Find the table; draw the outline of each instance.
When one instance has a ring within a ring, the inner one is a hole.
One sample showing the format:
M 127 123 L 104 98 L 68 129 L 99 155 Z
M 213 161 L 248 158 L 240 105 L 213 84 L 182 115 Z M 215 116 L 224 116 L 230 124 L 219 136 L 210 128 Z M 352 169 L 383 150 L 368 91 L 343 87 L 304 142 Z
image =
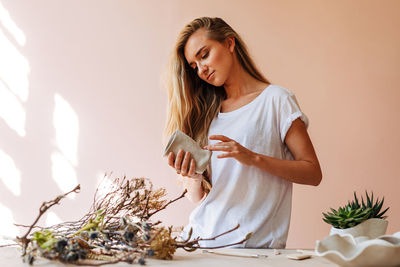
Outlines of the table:
M 146 259 L 146 266 L 155 266 L 153 267 L 166 266 L 195 267 L 222 267 L 226 266 L 233 267 L 241 267 L 246 266 L 255 267 L 260 266 L 267 267 L 274 266 L 289 267 L 304 266 L 311 267 L 316 266 L 320 267 L 329 266 L 338 266 L 324 258 L 315 255 L 315 253 L 311 250 L 304 250 L 304 253 L 308 253 L 313 255 L 310 259 L 298 260 L 292 260 L 285 257 L 289 254 L 300 254 L 295 250 L 277 250 L 282 254 L 278 255 L 274 255 L 274 249 L 219 249 L 213 251 L 220 252 L 233 253 L 237 252 L 241 253 L 269 255 L 267 258 L 255 258 L 232 256 L 218 255 L 210 253 L 204 253 L 201 249 L 193 252 L 187 252 L 183 250 L 177 250 L 173 260 L 166 260 Z M 27 267 L 29 265 L 22 262 L 19 249 L 15 247 L 4 247 L 0 249 L 0 265 L 3 267 Z M 44 260 L 39 260 L 34 263 L 34 266 L 49 267 L 74 266 L 72 265 L 66 265 L 61 263 Z M 117 263 L 119 264 L 107 265 L 104 266 L 141 266 L 137 264 L 133 265 L 125 263 Z

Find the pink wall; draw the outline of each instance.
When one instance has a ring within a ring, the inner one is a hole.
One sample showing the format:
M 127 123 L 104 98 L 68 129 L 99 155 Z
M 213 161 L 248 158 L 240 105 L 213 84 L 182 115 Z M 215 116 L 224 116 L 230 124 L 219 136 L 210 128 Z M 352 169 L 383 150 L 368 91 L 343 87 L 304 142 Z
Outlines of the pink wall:
M 388 234 L 400 231 L 400 197 L 398 193 L 400 166 L 397 162 L 400 145 L 399 107 L 395 104 L 400 96 L 400 34 L 399 1 L 358 0 L 348 1 L 252 1 L 248 4 L 243 1 L 155 1 L 62 1 L 42 0 L 32 1 L 0 0 L 0 148 L 0 211 L 16 222 L 27 224 L 33 221 L 40 203 L 62 193 L 64 188 L 79 181 L 83 191 L 73 199 L 65 199 L 61 205 L 51 209 L 60 220 L 78 219 L 89 208 L 98 177 L 101 173 L 113 171 L 115 175 L 140 176 L 151 178 L 156 185 L 166 187 L 171 198 L 181 193 L 173 171 L 169 169 L 161 155 L 163 149 L 162 134 L 166 113 L 167 96 L 159 80 L 177 34 L 184 24 L 197 16 L 221 16 L 238 31 L 247 43 L 256 62 L 270 80 L 295 92 L 302 108 L 310 120 L 310 133 L 322 166 L 324 176 L 320 187 L 294 185 L 292 220 L 287 247 L 313 248 L 317 239 L 321 239 L 328 234 L 329 226 L 323 222 L 321 212 L 346 203 L 354 191 L 374 190 L 376 195 L 385 197 L 386 206 L 390 206 Z M 184 199 L 159 215 L 166 224 L 184 225 L 193 205 Z M 65 171 L 57 172 L 63 165 Z

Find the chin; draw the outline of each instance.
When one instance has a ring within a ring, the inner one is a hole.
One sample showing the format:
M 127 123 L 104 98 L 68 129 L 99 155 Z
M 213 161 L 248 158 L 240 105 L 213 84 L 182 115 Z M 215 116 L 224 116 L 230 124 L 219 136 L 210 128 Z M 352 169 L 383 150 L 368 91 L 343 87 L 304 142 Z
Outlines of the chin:
M 224 84 L 220 84 L 213 82 L 207 82 L 207 83 L 216 87 L 219 87 L 223 85 Z
M 217 87 L 220 87 L 224 85 L 224 82 L 213 80 L 215 81 L 207 82 L 210 84 Z

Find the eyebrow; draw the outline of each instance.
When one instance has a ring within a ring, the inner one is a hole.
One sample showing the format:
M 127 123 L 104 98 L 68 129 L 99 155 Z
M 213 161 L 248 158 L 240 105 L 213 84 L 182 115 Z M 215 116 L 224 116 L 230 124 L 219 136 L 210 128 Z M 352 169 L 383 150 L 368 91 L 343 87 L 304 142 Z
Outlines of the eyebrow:
M 195 55 L 196 58 L 206 46 L 204 46 L 200 48 Z M 192 65 L 193 63 L 194 62 L 190 62 L 189 65 Z

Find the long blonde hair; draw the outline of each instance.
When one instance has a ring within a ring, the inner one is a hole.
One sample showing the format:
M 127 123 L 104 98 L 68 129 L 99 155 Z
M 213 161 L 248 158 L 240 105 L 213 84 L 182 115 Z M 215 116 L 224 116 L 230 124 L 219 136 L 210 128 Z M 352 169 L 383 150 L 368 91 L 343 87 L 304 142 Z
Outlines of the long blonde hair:
M 214 86 L 200 79 L 195 71 L 189 66 L 184 55 L 184 48 L 190 36 L 199 29 L 204 29 L 208 38 L 222 43 L 228 37 L 235 37 L 235 52 L 239 62 L 244 69 L 254 78 L 265 83 L 269 83 L 267 79 L 259 72 L 249 54 L 246 46 L 240 37 L 225 21 L 220 18 L 201 17 L 193 20 L 185 26 L 178 36 L 177 41 L 171 56 L 167 86 L 169 100 L 168 113 L 165 132 L 168 137 L 178 129 L 190 136 L 199 143 L 201 147 L 205 146 L 208 142 L 207 136 L 211 122 L 217 115 L 220 109 L 222 100 L 226 99 L 226 93 L 223 86 L 219 87 Z

